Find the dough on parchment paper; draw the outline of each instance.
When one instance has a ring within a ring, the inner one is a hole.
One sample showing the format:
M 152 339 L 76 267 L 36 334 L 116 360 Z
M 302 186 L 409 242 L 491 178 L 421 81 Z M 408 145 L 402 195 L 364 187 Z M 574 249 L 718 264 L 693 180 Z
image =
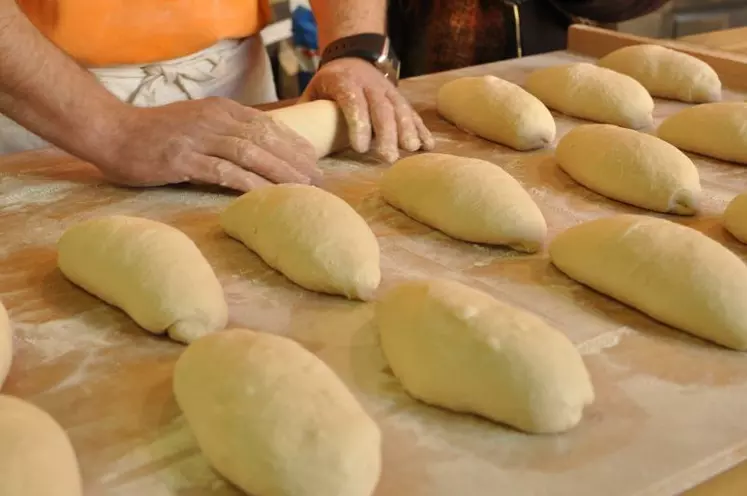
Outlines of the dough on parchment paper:
M 731 101 L 703 104 L 690 107 L 668 117 L 662 122 L 657 131 L 657 136 L 683 150 L 726 161 L 736 162 L 747 165 L 747 103 Z
M 0 301 L 0 391 L 8 374 L 11 365 L 13 352 L 12 327 L 6 310 Z
M 389 203 L 409 216 L 454 238 L 469 242 L 509 246 L 517 250 L 532 253 L 540 249 L 545 239 L 547 228 L 543 215 L 531 197 L 514 178 L 497 165 L 483 160 L 436 153 L 421 153 L 400 160 L 384 172 L 380 186 L 382 196 Z
M 699 175 L 696 167 L 688 157 L 674 146 L 652 135 L 607 124 L 586 124 L 574 128 L 561 139 L 556 147 L 555 156 L 558 165 L 575 180 L 593 191 L 613 199 L 653 211 L 686 215 L 691 215 L 696 212 L 701 194 Z
M 63 274 L 72 282 L 106 302 L 123 310 L 140 326 L 155 334 L 167 333 L 173 339 L 186 344 L 205 334 L 223 329 L 227 323 L 228 311 L 222 287 L 208 262 L 191 239 L 178 229 L 156 221 L 142 218 L 115 215 L 90 219 L 68 229 L 58 241 L 58 265 Z
M 322 158 L 347 147 L 349 143 L 347 123 L 340 109 L 336 103 L 328 100 L 316 100 L 267 111 L 267 114 L 286 125 L 306 139 L 311 143 L 316 151 L 317 158 Z
M 221 225 L 228 235 L 240 241 L 259 256 L 270 266 L 301 286 L 309 290 L 366 300 L 372 297 L 380 282 L 380 257 L 377 239 L 363 218 L 341 198 L 314 186 L 294 184 L 284 184 L 263 187 L 244 194 L 228 206 L 221 216 Z
M 640 44 L 619 49 L 601 58 L 598 62 L 599 66 L 630 76 L 642 84 L 653 96 L 691 103 L 705 103 L 719 101 L 721 97 L 721 82 L 716 72 L 705 62 L 691 55 L 658 45 L 648 44 Z
M 654 102 L 650 95 L 638 81 L 623 74 L 588 63 L 576 63 L 549 67 L 531 72 L 523 86 L 550 108 L 573 117 L 635 129 L 647 127 L 653 125 L 653 116 Z
M 693 229 L 664 219 L 635 215 L 619 215 L 586 222 L 562 232 L 550 244 L 549 250 L 552 263 L 569 277 L 602 293 L 612 297 L 666 324 L 727 347 L 747 351 L 747 266 L 734 254 L 716 241 Z
M 75 452 L 64 430 L 48 413 L 28 402 L 8 395 L 0 395 L 0 496 L 82 496 L 82 482 Z
M 437 97 L 437 109 L 442 116 L 460 128 L 489 140 L 523 151 L 541 148 L 554 141 L 556 128 L 553 116 L 543 103 L 519 86 L 491 75 L 477 77 L 462 77 L 445 84 L 439 89 Z
M 728 205 L 723 215 L 723 223 L 725 228 L 736 238 L 743 243 L 747 243 L 747 191 L 735 197 Z
M 471 413 L 532 433 L 556 433 L 569 430 L 580 422 L 585 407 L 593 402 L 594 394 L 592 383 L 581 356 L 569 339 L 533 314 L 501 302 L 487 294 L 454 281 L 435 279 L 406 282 L 389 291 L 377 304 L 376 319 L 384 354 L 394 373 L 409 394 L 426 403 L 458 412 Z
M 243 329 L 231 329 L 205 337 L 190 345 L 176 363 L 173 382 L 175 397 L 204 454 L 215 469 L 242 490 L 254 496 L 370 496 L 377 485 L 381 468 L 381 436 L 379 428 L 333 371 L 317 357 L 290 339 Z

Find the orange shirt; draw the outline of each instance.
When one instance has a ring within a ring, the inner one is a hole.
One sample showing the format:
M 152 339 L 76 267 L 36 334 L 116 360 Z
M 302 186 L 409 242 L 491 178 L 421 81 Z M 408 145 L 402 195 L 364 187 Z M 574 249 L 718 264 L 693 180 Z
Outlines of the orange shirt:
M 18 4 L 38 29 L 58 46 L 84 65 L 96 67 L 127 64 L 143 64 L 186 56 L 208 47 L 224 39 L 242 38 L 258 33 L 270 20 L 271 12 L 268 0 L 17 0 Z

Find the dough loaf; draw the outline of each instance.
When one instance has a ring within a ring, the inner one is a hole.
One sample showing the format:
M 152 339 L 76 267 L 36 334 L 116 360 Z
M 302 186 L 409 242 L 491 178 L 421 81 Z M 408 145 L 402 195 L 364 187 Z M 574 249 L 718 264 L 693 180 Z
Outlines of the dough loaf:
M 708 64 L 688 54 L 658 45 L 642 44 L 621 48 L 600 59 L 597 65 L 632 77 L 642 84 L 653 96 L 693 103 L 706 103 L 721 100 L 721 83 L 717 74 Z
M 322 158 L 345 148 L 349 145 L 348 128 L 343 115 L 336 103 L 328 100 L 317 100 L 311 102 L 307 102 L 268 111 L 267 114 L 289 127 L 310 142 L 316 150 L 317 158 Z
M 631 77 L 588 63 L 576 63 L 549 67 L 535 71 L 526 79 L 525 88 L 537 97 L 549 107 L 570 116 L 597 122 L 613 124 L 634 129 L 644 128 L 652 125 L 654 104 L 653 99 L 642 85 Z
M 75 453 L 66 433 L 50 415 L 32 404 L 11 396 L 0 395 L 0 496 L 83 496 L 82 483 Z
M 432 153 L 422 153 L 399 160 L 382 175 L 381 192 L 385 200 L 411 217 L 445 233 L 454 238 L 470 242 L 510 246 L 515 249 L 532 253 L 539 250 L 545 239 L 547 228 L 541 212 L 530 196 L 515 179 L 497 165 L 479 159 Z
M 727 161 L 736 162 L 747 165 L 747 116 L 747 102 L 719 102 L 699 105 L 687 108 L 665 119 L 659 127 L 657 133 L 659 137 L 683 150 Z
M 573 279 L 639 310 L 664 323 L 733 349 L 747 351 L 747 267 L 738 257 L 717 242 L 695 230 L 663 219 L 634 215 L 620 215 L 587 222 L 564 231 L 553 240 L 549 249 L 552 262 L 562 271 Z
M 724 213 L 723 218 L 724 227 L 736 238 L 743 243 L 747 243 L 747 191 L 735 197 L 727 207 Z
M 675 147 L 655 136 L 607 124 L 588 124 L 576 127 L 561 139 L 556 148 L 555 158 L 560 167 L 579 183 L 600 194 L 619 201 L 654 211 L 690 215 L 695 214 L 701 193 L 698 171 L 690 159 Z
M 222 329 L 226 326 L 228 311 L 222 288 L 211 267 L 195 244 L 181 231 L 165 224 L 148 219 L 122 216 L 92 218 L 68 229 L 58 241 L 58 266 L 68 279 L 90 293 L 123 310 L 143 328 L 155 334 L 167 333 L 173 339 L 186 344 L 205 334 Z
M 221 215 L 221 225 L 230 236 L 239 240 L 256 253 L 269 265 L 306 289 L 326 293 L 343 295 L 349 298 L 370 299 L 380 283 L 380 257 L 377 239 L 367 224 L 352 207 L 339 197 L 313 186 L 293 184 L 283 184 L 265 187 L 246 193 L 232 203 Z
M 381 431 L 337 376 L 317 357 L 290 339 L 239 329 L 233 329 L 207 336 L 190 345 L 177 362 L 174 373 L 174 394 L 203 453 L 216 470 L 248 494 L 255 496 L 368 496 L 372 494 L 380 476 L 381 456 Z
M 556 129 L 552 115 L 542 102 L 519 86 L 491 75 L 479 77 L 465 77 L 454 80 L 442 86 L 437 94 L 437 109 L 442 116 L 460 128 L 489 140 L 523 151 L 541 148 L 554 141 Z
M 409 394 L 422 401 L 454 411 L 476 414 L 530 433 L 554 433 L 566 431 L 580 422 L 584 407 L 592 403 L 594 396 L 592 384 L 580 354 L 566 337 L 533 314 L 505 304 L 482 292 L 452 281 L 442 280 L 423 280 L 404 283 L 394 288 L 378 303 L 376 315 L 383 351 L 395 375 Z
M 1 301 L 0 304 L 0 391 L 8 374 L 12 360 L 13 348 L 12 329 L 8 315 Z

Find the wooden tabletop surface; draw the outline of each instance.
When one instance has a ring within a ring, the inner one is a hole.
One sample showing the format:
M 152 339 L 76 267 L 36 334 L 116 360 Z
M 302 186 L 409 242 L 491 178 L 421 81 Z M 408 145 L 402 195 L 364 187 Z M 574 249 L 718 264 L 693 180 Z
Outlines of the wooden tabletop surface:
M 747 27 L 741 27 L 730 29 L 682 37 L 677 41 L 685 42 L 689 44 L 711 48 L 730 52 L 739 53 L 747 55 Z

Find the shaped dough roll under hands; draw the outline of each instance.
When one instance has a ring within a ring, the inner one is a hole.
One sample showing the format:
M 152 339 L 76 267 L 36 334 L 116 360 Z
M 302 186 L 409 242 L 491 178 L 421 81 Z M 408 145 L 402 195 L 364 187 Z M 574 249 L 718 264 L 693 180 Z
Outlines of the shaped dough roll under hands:
M 654 102 L 650 95 L 642 85 L 634 79 L 623 74 L 587 63 L 577 63 L 539 69 L 529 75 L 524 85 L 526 89 L 549 107 L 570 116 L 597 122 L 613 124 L 629 128 L 638 129 L 653 125 L 653 116 Z
M 728 205 L 723 215 L 723 223 L 725 228 L 736 238 L 743 243 L 747 243 L 747 191 L 735 197 Z
M 422 153 L 399 160 L 383 174 L 380 189 L 385 200 L 411 217 L 445 233 L 454 238 L 470 242 L 510 246 L 517 250 L 533 253 L 539 250 L 545 239 L 547 228 L 541 212 L 530 196 L 515 179 L 497 165 L 479 159 L 432 153 Z
M 735 255 L 717 242 L 695 230 L 663 219 L 634 215 L 621 215 L 590 221 L 571 228 L 557 236 L 552 242 L 549 249 L 552 262 L 562 271 L 575 280 L 631 306 L 664 323 L 727 347 L 747 351 L 747 266 Z
M 1 390 L 9 371 L 12 359 L 13 349 L 12 330 L 8 315 L 1 301 L 0 304 L 0 388 Z
M 32 404 L 11 396 L 0 395 L 0 496 L 82 496 L 82 483 L 76 455 L 66 433 L 50 415 Z
M 381 431 L 337 376 L 321 360 L 290 339 L 234 328 L 208 336 L 190 345 L 176 363 L 174 374 L 174 393 L 201 450 L 215 469 L 243 491 L 254 496 L 371 496 L 378 482 L 381 463 Z
M 695 213 L 701 193 L 698 171 L 690 159 L 674 146 L 654 136 L 632 130 L 605 124 L 588 124 L 576 127 L 564 136 L 557 145 L 555 155 L 558 165 L 575 180 L 597 193 L 622 202 L 659 212 L 669 212 L 686 215 Z
M 349 145 L 348 128 L 344 116 L 336 103 L 328 100 L 317 100 L 271 110 L 266 113 L 271 117 L 284 124 L 306 139 L 312 144 L 316 151 L 317 158 L 322 158 L 345 148 Z
M 541 148 L 554 141 L 556 129 L 552 115 L 542 102 L 519 86 L 491 75 L 479 77 L 463 77 L 447 83 L 440 88 L 437 98 L 437 109 L 440 114 L 458 127 L 486 139 L 523 151 Z
M 581 419 L 584 408 L 593 402 L 594 394 L 590 379 L 580 354 L 566 337 L 533 314 L 505 304 L 482 292 L 449 280 L 410 281 L 395 287 L 378 303 L 376 315 L 383 351 L 395 375 L 409 394 L 427 403 L 459 412 L 471 413 L 533 433 L 558 433 L 574 427 Z
M 683 150 L 727 161 L 735 162 L 747 165 L 747 107 L 747 103 L 734 101 L 703 104 L 687 108 L 665 119 L 659 127 L 657 133 L 660 138 Z
M 658 45 L 642 44 L 620 48 L 597 61 L 599 66 L 630 76 L 642 84 L 653 96 L 683 101 L 690 103 L 706 103 L 721 100 L 721 83 L 717 74 L 708 64 L 688 54 Z
M 69 228 L 60 239 L 58 245 L 58 265 L 63 274 L 71 281 L 90 293 L 123 310 L 143 328 L 155 334 L 167 333 L 173 339 L 186 344 L 205 334 L 222 329 L 226 326 L 228 311 L 222 288 L 211 267 L 192 240 L 179 230 L 165 224 L 148 219 L 122 216 L 92 218 Z
M 313 186 L 293 184 L 284 184 L 265 187 L 246 193 L 232 203 L 221 215 L 221 225 L 228 235 L 239 240 L 271 266 L 299 285 L 309 290 L 366 300 L 372 297 L 380 282 L 380 257 L 377 239 L 363 218 L 349 205 L 339 197 Z

